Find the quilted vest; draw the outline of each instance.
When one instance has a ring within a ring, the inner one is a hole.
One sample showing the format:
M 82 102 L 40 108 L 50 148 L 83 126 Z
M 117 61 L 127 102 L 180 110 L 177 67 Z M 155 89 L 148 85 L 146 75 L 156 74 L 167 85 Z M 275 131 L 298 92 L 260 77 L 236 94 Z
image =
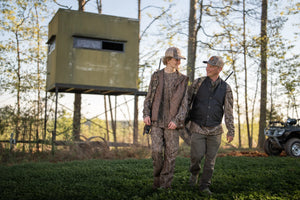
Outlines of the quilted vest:
M 199 125 L 199 126 L 210 127 L 214 127 L 220 124 L 221 124 L 224 112 L 224 104 L 226 92 L 226 88 L 227 84 L 222 80 L 212 91 L 211 86 L 210 79 L 206 78 L 200 86 L 194 101 L 190 117 L 191 117 L 191 121 L 193 121 Z

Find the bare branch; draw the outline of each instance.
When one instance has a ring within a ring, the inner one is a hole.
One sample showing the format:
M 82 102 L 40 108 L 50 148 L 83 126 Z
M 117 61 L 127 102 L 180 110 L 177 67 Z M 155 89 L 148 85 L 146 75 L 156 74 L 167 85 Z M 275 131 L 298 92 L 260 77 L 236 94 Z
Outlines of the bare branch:
M 221 52 L 231 52 L 238 53 L 239 51 L 232 50 L 228 49 L 222 49 L 214 48 L 212 44 L 211 43 L 207 43 L 200 40 L 198 40 L 197 43 L 200 43 L 208 47 L 209 49 Z
M 159 51 L 160 50 L 155 50 L 148 53 L 143 54 L 145 55 L 141 55 L 141 59 L 148 60 L 148 59 L 153 57 L 157 55 Z
M 55 0 L 52 1 L 59 6 L 64 8 L 71 9 L 73 7 L 70 7 L 60 4 Z
M 200 11 L 199 21 L 197 25 L 195 33 L 196 33 L 196 35 L 201 27 L 202 21 L 202 17 L 203 11 L 202 13 L 203 5 L 203 0 L 201 0 L 201 2 L 198 1 L 198 2 L 200 5 L 199 13 Z
M 143 11 L 149 8 L 153 8 L 162 9 L 162 7 L 154 6 L 147 6 L 142 9 L 140 10 Z
M 168 8 L 168 9 L 164 11 L 158 16 L 153 19 L 145 29 L 141 35 L 139 39 L 140 41 L 141 39 L 145 33 L 155 21 L 162 17 L 164 14 L 168 12 L 173 5 L 171 4 Z

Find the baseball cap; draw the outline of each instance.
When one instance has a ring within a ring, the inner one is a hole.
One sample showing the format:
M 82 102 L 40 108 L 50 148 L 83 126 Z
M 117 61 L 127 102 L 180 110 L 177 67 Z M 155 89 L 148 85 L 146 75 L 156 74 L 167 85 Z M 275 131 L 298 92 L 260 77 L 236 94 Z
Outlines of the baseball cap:
M 171 47 L 167 49 L 165 53 L 165 57 L 171 57 L 177 59 L 186 59 L 186 58 L 182 56 L 180 50 L 176 47 Z
M 225 66 L 224 65 L 223 59 L 219 56 L 213 56 L 207 61 L 203 61 L 203 63 L 207 63 L 213 66 L 221 67 Z

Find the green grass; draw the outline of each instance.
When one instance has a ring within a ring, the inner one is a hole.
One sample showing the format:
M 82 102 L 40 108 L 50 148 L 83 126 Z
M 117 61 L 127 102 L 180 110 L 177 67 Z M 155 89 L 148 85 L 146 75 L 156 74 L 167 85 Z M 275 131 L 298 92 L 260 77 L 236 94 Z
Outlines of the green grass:
M 205 197 L 201 196 L 196 188 L 191 188 L 188 184 L 189 174 L 188 170 L 189 166 L 189 158 L 177 157 L 175 172 L 173 183 L 172 190 L 152 190 L 152 163 L 151 159 L 102 160 L 91 160 L 54 163 L 42 162 L 19 164 L 11 166 L 0 166 L 0 199 L 20 199 L 24 200 L 29 199 L 122 199 L 209 199 L 209 197 Z M 300 159 L 285 157 L 227 157 L 217 157 L 211 190 L 215 193 L 210 197 L 210 199 L 300 199 Z

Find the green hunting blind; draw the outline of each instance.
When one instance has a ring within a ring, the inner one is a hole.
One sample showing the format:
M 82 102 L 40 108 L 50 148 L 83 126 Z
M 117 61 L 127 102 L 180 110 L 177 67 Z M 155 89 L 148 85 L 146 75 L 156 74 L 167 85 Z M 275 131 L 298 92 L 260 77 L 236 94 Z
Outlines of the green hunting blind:
M 138 62 L 138 56 L 139 48 L 138 44 L 139 30 L 139 25 L 138 20 L 134 19 L 91 13 L 71 10 L 59 9 L 49 24 L 48 43 L 47 80 L 47 91 L 54 92 L 86 93 L 97 94 L 110 94 L 114 95 L 123 94 L 133 94 L 137 92 Z

